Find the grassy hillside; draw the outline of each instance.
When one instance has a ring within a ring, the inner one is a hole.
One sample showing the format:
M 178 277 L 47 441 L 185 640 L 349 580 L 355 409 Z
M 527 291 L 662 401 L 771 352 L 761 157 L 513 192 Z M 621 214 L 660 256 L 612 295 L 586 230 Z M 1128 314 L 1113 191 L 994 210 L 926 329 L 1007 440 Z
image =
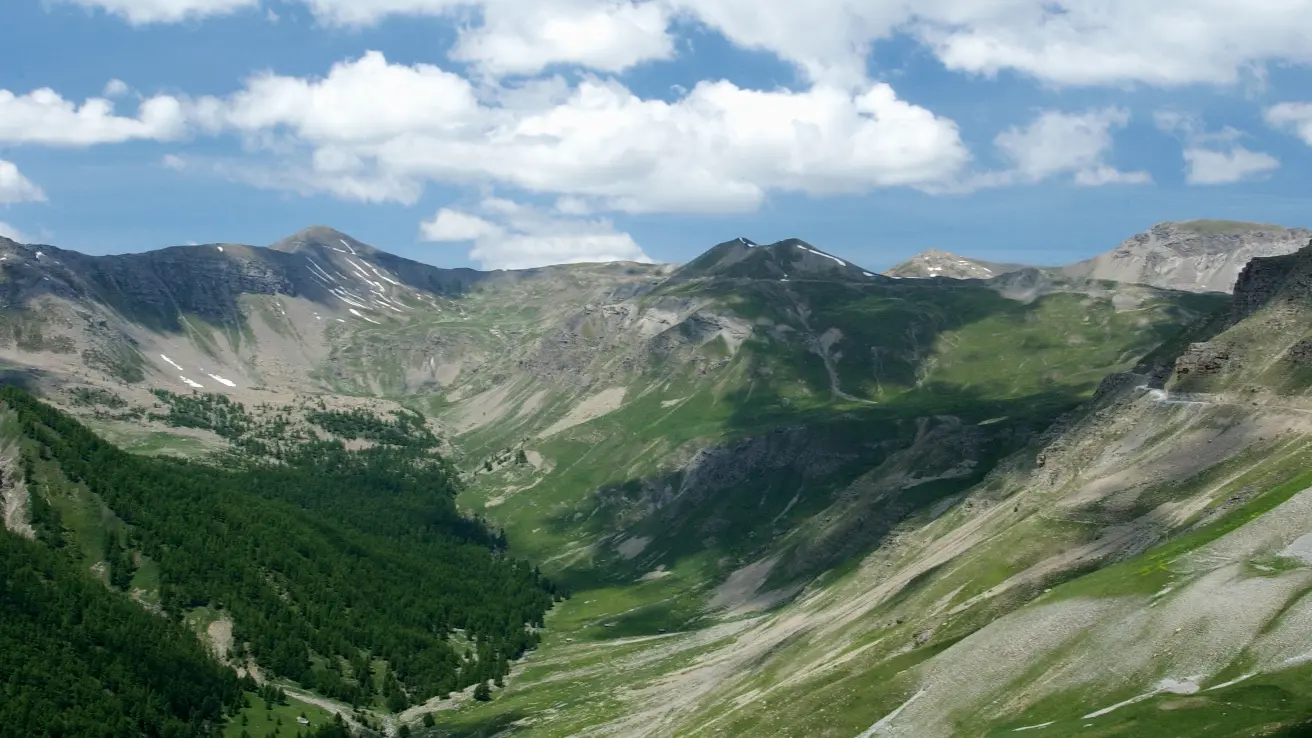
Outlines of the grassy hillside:
M 491 735 L 516 722 L 515 734 L 561 736 L 604 730 L 686 734 L 701 726 L 705 735 L 855 735 L 881 716 L 848 730 L 886 705 L 864 687 L 851 690 L 850 717 L 835 720 L 834 693 L 817 691 L 817 683 L 782 688 L 792 670 L 850 652 L 895 659 L 877 670 L 855 666 L 863 684 L 897 685 L 895 677 L 951 644 L 951 640 L 905 655 L 897 650 L 915 638 L 910 596 L 937 580 L 935 601 L 914 600 L 932 612 L 946 595 L 959 605 L 1083 536 L 1079 529 L 1040 519 L 1001 556 L 973 556 L 969 565 L 921 572 L 888 610 L 862 613 L 863 626 L 814 640 L 806 633 L 860 600 L 855 593 L 892 573 L 883 562 L 894 550 L 912 558 L 906 536 L 936 520 L 961 524 L 976 507 L 970 491 L 994 486 L 998 462 L 1034 442 L 1049 424 L 1087 399 L 1107 373 L 1131 368 L 1142 355 L 1221 303 L 1215 298 L 1146 290 L 1127 303 L 1125 293 L 1057 292 L 1023 304 L 986 288 L 912 283 L 886 287 L 799 281 L 685 283 L 643 298 L 701 300 L 755 328 L 738 346 L 702 342 L 679 363 L 653 363 L 646 375 L 627 380 L 622 405 L 585 422 L 543 436 L 523 432 L 512 411 L 458 439 L 492 451 L 461 499 L 506 527 L 513 543 L 577 592 L 549 618 L 550 634 L 524 673 L 489 705 L 438 719 L 454 735 Z M 961 616 L 957 639 L 1024 602 L 1005 598 Z M 639 728 L 650 699 L 677 716 Z M 902 619 L 896 640 L 870 650 L 885 635 L 869 628 Z M 711 705 L 757 718 L 728 724 Z M 730 672 L 751 675 L 750 683 L 721 691 Z

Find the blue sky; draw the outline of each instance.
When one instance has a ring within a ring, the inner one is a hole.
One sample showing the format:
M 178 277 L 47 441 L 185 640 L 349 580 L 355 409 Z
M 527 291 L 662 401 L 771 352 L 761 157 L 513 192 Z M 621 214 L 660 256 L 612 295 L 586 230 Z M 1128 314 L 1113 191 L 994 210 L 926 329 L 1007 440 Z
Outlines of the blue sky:
M 1028 0 L 925 0 L 914 15 L 898 0 L 339 0 L 9 0 L 0 14 L 0 232 L 94 253 L 133 251 L 191 242 L 269 243 L 311 224 L 328 224 L 389 251 L 443 266 L 520 267 L 552 262 L 620 258 L 686 261 L 712 244 L 741 235 L 763 242 L 796 236 L 871 268 L 883 268 L 928 247 L 1002 261 L 1065 264 L 1108 249 L 1154 222 L 1206 217 L 1310 225 L 1312 210 L 1312 0 L 1109 0 L 1099 3 Z

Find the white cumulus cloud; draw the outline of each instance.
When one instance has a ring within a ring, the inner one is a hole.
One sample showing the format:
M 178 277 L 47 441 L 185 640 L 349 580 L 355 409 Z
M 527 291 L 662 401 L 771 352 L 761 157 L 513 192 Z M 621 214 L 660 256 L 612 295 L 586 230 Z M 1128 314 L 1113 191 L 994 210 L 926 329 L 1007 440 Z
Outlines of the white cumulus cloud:
M 16 165 L 8 161 L 0 160 L 0 205 L 12 204 L 26 202 L 37 202 L 46 200 L 46 196 L 42 189 L 33 183 L 21 173 Z
M 1250 150 L 1239 143 L 1246 135 L 1232 126 L 1210 131 L 1197 116 L 1172 110 L 1163 110 L 1155 113 L 1154 120 L 1159 129 L 1180 139 L 1183 145 L 1182 155 L 1185 163 L 1185 182 L 1192 185 L 1214 185 L 1235 183 L 1260 177 L 1279 168 L 1280 161 L 1270 154 Z
M 477 207 L 481 215 L 449 208 L 441 208 L 431 220 L 420 223 L 420 233 L 424 240 L 442 242 L 474 242 L 469 257 L 485 269 L 523 269 L 555 264 L 620 261 L 651 263 L 650 259 L 629 234 L 616 230 L 612 222 L 603 218 L 589 219 L 554 215 L 535 207 L 499 198 L 486 198 Z
M 1252 151 L 1242 146 L 1237 145 L 1225 150 L 1216 150 L 1205 148 L 1189 148 L 1184 150 L 1183 155 L 1186 162 L 1186 181 L 1190 184 L 1208 185 L 1240 182 L 1272 171 L 1280 167 L 1279 161 L 1269 154 Z
M 300 0 L 321 23 L 343 26 L 367 26 L 391 16 L 446 16 L 456 21 L 460 33 L 451 57 L 473 63 L 491 74 L 533 74 L 552 64 L 573 64 L 604 71 L 617 71 L 648 61 L 668 58 L 675 47 L 673 33 L 691 21 L 721 34 L 737 46 L 768 52 L 797 66 L 812 81 L 848 87 L 861 84 L 866 77 L 866 57 L 874 44 L 903 33 L 927 46 L 949 69 L 988 76 L 1008 69 L 1056 84 L 1095 85 L 1136 82 L 1154 85 L 1229 84 L 1260 73 L 1267 63 L 1312 63 L 1312 0 L 942 0 L 814 0 L 804 3 L 785 0 Z M 258 6 L 258 0 L 63 0 L 102 9 L 137 23 L 171 22 L 230 13 Z
M 52 89 L 42 88 L 20 95 L 0 88 L 0 143 L 78 147 L 138 140 L 168 140 L 180 137 L 185 133 L 188 113 L 184 109 L 183 101 L 170 96 L 157 96 L 141 101 L 135 116 L 116 115 L 114 103 L 106 98 L 89 98 L 80 104 L 65 99 Z
M 1012 126 L 994 138 L 994 145 L 1010 165 L 1006 170 L 978 175 L 969 181 L 970 187 L 993 186 L 1038 182 L 1060 175 L 1069 175 L 1078 186 L 1098 186 L 1116 184 L 1140 184 L 1150 182 L 1151 176 L 1145 171 L 1120 171 L 1106 162 L 1114 147 L 1113 131 L 1123 127 L 1129 122 L 1129 111 L 1117 108 L 1104 108 L 1075 113 L 1048 110 L 1042 112 L 1026 126 Z
M 1267 109 L 1264 114 L 1266 122 L 1273 127 L 1296 135 L 1309 145 L 1312 145 L 1312 103 L 1306 102 L 1288 102 L 1275 105 Z
M 503 231 L 500 226 L 475 215 L 448 208 L 440 208 L 432 220 L 421 223 L 421 234 L 424 240 L 436 242 L 457 242 L 474 241 L 482 238 L 501 235 Z
M 130 90 L 129 86 L 123 81 L 119 79 L 111 79 L 105 86 L 101 96 L 108 98 L 120 97 L 128 93 Z
M 195 111 L 203 128 L 298 141 L 308 152 L 305 172 L 295 175 L 297 185 L 340 192 L 339 182 L 352 179 L 387 183 L 393 194 L 414 195 L 399 183 L 503 184 L 536 193 L 591 199 L 605 209 L 643 212 L 752 210 L 773 190 L 815 194 L 856 193 L 889 186 L 928 186 L 953 178 L 970 158 L 953 122 L 900 99 L 888 84 L 872 83 L 856 92 L 821 85 L 802 92 L 745 90 L 725 81 L 702 83 L 675 101 L 642 99 L 616 81 L 586 77 L 573 87 L 551 79 L 493 100 L 481 100 L 469 81 L 435 66 L 393 64 L 377 51 L 335 65 L 324 78 L 299 78 L 265 74 L 250 79 L 242 90 L 228 97 L 198 100 Z
M 169 23 L 228 14 L 243 9 L 258 7 L 260 0 L 58 0 L 63 2 L 99 10 L 119 16 L 135 25 Z

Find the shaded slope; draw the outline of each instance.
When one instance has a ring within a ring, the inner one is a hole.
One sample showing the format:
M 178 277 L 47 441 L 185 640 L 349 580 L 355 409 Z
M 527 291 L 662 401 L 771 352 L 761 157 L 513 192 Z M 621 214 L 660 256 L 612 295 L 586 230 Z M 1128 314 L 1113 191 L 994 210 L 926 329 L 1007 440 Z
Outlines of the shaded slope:
M 882 278 L 838 257 L 826 253 L 799 239 L 788 239 L 767 245 L 759 245 L 743 237 L 716 246 L 677 270 L 669 280 L 670 284 L 705 278 L 773 279 L 779 280 L 818 279 L 831 280 L 878 281 Z

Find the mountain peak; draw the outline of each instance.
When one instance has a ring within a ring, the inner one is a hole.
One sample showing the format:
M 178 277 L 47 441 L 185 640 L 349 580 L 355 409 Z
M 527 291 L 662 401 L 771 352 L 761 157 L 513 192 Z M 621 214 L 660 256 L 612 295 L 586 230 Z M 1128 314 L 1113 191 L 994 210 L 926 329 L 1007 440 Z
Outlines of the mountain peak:
M 717 245 L 680 268 L 671 279 L 677 281 L 711 277 L 789 281 L 789 279 L 854 280 L 869 281 L 879 276 L 836 256 L 827 253 L 798 238 L 789 238 L 767 245 L 761 245 L 743 236 Z
M 367 254 L 377 251 L 373 247 L 331 227 L 322 225 L 312 225 L 271 245 L 270 248 L 279 251 L 294 253 L 304 248 L 309 247 L 319 250 L 326 249 L 347 254 Z
M 883 273 L 887 276 L 901 278 L 921 278 L 944 277 L 959 279 L 986 279 L 1023 269 L 1024 265 L 998 263 L 969 258 L 937 249 L 929 249 L 919 253 L 887 270 Z

